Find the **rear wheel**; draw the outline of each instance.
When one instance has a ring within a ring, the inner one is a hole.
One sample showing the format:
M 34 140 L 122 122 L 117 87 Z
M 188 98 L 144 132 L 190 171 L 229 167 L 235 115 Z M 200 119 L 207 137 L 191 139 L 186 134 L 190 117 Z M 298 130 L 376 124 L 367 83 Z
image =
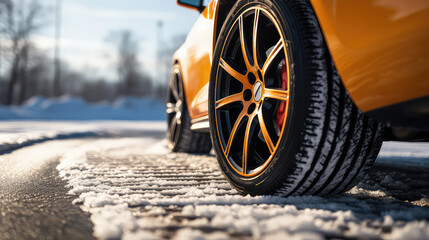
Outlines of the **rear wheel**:
M 342 85 L 326 47 L 322 34 L 311 6 L 305 1 L 288 1 L 260 0 L 258 1 L 240 1 L 235 5 L 222 29 L 216 47 L 212 66 L 209 90 L 209 113 L 212 141 L 222 171 L 233 186 L 242 194 L 272 194 L 291 195 L 314 194 L 325 195 L 345 191 L 355 184 L 362 172 L 371 165 L 378 153 L 381 143 L 380 125 L 365 116 L 356 108 Z
M 199 153 L 208 153 L 211 149 L 210 137 L 208 133 L 195 132 L 190 129 L 191 123 L 191 119 L 188 112 L 185 97 L 185 93 L 183 87 L 182 77 L 179 65 L 177 64 L 173 66 L 167 96 L 167 106 L 166 110 L 167 114 L 167 122 L 168 126 L 167 133 L 168 147 L 171 151 L 176 152 Z

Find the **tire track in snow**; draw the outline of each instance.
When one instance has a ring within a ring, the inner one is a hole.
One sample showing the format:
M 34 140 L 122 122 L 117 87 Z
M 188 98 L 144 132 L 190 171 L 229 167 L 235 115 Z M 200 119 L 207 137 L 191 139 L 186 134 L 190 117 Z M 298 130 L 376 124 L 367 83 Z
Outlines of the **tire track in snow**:
M 337 238 L 393 239 L 398 238 L 417 239 L 429 236 L 429 209 L 396 200 L 381 190 L 367 190 L 365 185 L 356 187 L 346 194 L 334 198 L 307 197 L 291 197 L 261 196 L 257 197 L 241 196 L 225 181 L 218 167 L 215 157 L 210 155 L 169 154 L 165 148 L 165 142 L 152 139 L 107 139 L 96 141 L 64 155 L 58 168 L 61 176 L 69 182 L 70 194 L 77 194 L 76 204 L 80 204 L 83 210 L 90 212 L 94 227 L 94 236 L 103 239 L 111 238 L 136 239 L 190 239 L 200 237 L 211 239 L 247 238 L 251 239 L 280 238 L 314 239 Z

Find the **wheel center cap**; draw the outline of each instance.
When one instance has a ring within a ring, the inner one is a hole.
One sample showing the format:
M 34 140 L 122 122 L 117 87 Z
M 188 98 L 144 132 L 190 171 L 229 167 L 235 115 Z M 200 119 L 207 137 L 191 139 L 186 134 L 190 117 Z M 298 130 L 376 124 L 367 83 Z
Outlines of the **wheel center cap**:
M 262 86 L 261 82 L 258 81 L 254 86 L 253 91 L 253 96 L 255 101 L 260 101 L 260 100 L 262 96 Z

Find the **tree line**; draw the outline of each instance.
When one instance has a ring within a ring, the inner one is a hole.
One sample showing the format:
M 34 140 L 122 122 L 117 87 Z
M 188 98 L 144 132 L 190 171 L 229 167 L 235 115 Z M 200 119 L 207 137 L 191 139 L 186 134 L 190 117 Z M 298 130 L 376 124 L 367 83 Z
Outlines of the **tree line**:
M 138 58 L 139 42 L 131 31 L 126 30 L 112 31 L 108 36 L 107 40 L 117 53 L 115 68 L 117 75 L 117 81 L 111 81 L 101 78 L 95 78 L 89 71 L 77 71 L 70 67 L 65 61 L 61 61 L 61 70 L 59 86 L 54 88 L 55 63 L 53 59 L 39 49 L 32 40 L 35 33 L 48 24 L 45 17 L 48 11 L 36 0 L 0 0 L 0 103 L 7 105 L 20 105 L 33 96 L 51 97 L 65 94 L 82 97 L 86 101 L 93 102 L 105 100 L 111 101 L 115 98 L 123 95 L 144 97 L 149 96 L 164 100 L 166 94 L 167 80 L 168 76 L 159 75 L 162 80 L 154 84 L 153 79 L 147 74 Z M 177 36 L 172 39 L 170 44 L 164 44 L 164 48 L 158 55 L 163 69 L 168 69 L 171 64 L 171 57 L 175 50 L 184 40 L 184 36 Z

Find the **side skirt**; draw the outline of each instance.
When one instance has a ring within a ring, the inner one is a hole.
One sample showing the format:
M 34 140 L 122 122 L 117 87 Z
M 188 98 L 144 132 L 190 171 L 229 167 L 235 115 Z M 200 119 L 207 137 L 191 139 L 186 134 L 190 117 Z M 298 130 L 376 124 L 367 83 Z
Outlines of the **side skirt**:
M 205 116 L 197 118 L 191 120 L 191 125 L 190 129 L 194 131 L 201 132 L 205 132 L 209 133 L 210 132 L 210 128 L 208 115 L 206 116 Z
M 429 96 L 419 98 L 399 103 L 373 110 L 365 113 L 369 116 L 377 120 L 382 122 L 388 126 L 410 128 L 428 131 L 429 129 Z

